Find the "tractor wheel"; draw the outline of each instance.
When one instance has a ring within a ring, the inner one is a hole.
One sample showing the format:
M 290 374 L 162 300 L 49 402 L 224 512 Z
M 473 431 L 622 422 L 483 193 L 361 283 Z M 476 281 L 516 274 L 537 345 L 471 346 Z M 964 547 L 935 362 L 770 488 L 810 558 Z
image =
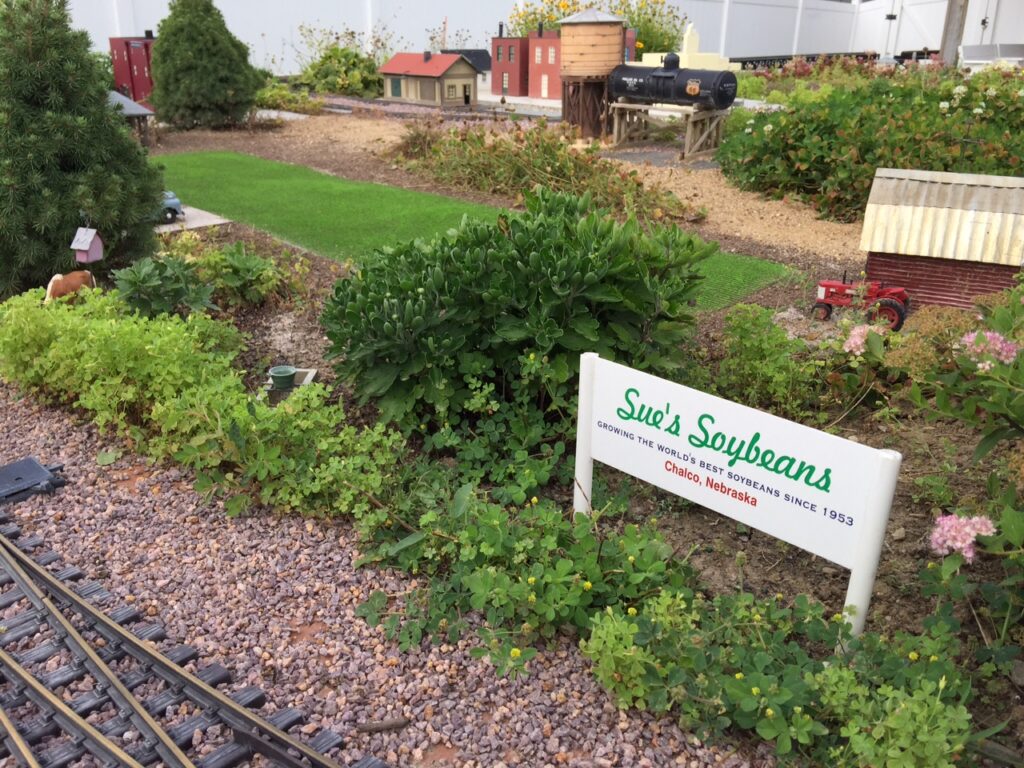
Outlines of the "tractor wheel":
M 899 331 L 902 327 L 906 318 L 906 310 L 903 304 L 893 299 L 880 299 L 875 304 L 868 312 L 868 319 L 873 322 L 877 319 L 884 321 L 892 331 Z
M 164 211 L 164 219 L 165 223 L 171 224 L 176 222 L 177 218 L 177 213 L 174 209 L 170 208 L 166 208 Z
M 813 305 L 811 313 L 812 318 L 821 321 L 826 321 L 830 319 L 833 309 L 832 305 L 822 302 L 818 302 Z

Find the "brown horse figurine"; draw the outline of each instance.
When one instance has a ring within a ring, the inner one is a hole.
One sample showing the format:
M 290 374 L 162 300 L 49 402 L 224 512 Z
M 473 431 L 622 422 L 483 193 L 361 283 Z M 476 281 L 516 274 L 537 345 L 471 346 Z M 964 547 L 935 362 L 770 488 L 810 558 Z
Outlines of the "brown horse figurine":
M 84 270 L 72 272 L 66 275 L 57 274 L 52 277 L 47 286 L 46 295 L 44 303 L 48 304 L 54 299 L 71 295 L 86 287 L 95 289 L 97 285 L 96 281 L 91 272 Z

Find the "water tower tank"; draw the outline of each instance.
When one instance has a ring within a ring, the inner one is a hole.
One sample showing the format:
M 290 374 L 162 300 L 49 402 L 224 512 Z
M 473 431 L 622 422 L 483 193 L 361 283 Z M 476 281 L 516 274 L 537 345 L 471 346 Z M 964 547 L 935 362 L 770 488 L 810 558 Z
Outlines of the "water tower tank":
M 624 62 L 624 19 L 598 10 L 588 9 L 561 20 L 561 77 L 607 77 L 614 68 Z

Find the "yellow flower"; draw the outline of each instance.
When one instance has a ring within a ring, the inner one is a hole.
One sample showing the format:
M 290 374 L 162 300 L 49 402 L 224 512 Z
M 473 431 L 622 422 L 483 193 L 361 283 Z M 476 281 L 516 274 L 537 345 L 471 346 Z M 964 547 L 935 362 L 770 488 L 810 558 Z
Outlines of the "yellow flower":
M 776 593 L 775 595 L 775 599 L 778 600 L 782 600 L 784 597 L 782 593 Z
M 930 662 L 935 662 L 939 660 L 939 657 L 936 655 L 932 655 L 928 658 Z
M 530 353 L 529 358 L 530 362 L 531 361 L 535 360 L 535 353 Z
M 586 592 L 592 589 L 592 583 L 588 580 L 583 583 L 583 588 Z
M 759 623 L 762 619 L 761 615 L 757 613 L 755 613 L 752 618 L 755 623 Z
M 919 659 L 919 655 L 916 651 L 912 651 L 908 654 L 908 658 L 912 661 L 916 661 Z
M 521 651 L 518 647 L 513 647 L 510 652 L 510 657 L 515 660 L 521 656 Z
M 637 41 L 635 45 L 636 49 L 643 49 L 644 45 L 641 41 Z
M 531 576 L 527 578 L 527 583 L 532 586 L 536 583 L 536 578 L 532 576 Z
M 631 562 L 631 564 L 635 562 L 635 557 L 631 555 L 627 557 L 627 559 L 630 564 Z
M 755 696 L 759 696 L 761 692 L 760 688 L 756 686 L 755 686 L 751 688 L 751 694 Z
M 775 714 L 772 708 L 766 708 L 765 712 L 765 716 L 770 719 L 774 717 Z
M 741 672 L 737 672 L 734 676 L 736 680 L 741 680 L 745 677 L 743 673 Z
M 630 616 L 636 616 L 637 612 L 636 608 L 631 606 L 627 610 L 627 614 Z
M 529 596 L 528 597 L 528 603 L 532 604 L 536 602 L 536 594 L 531 592 Z
M 538 497 L 534 496 L 531 499 L 531 504 L 536 506 L 539 502 Z

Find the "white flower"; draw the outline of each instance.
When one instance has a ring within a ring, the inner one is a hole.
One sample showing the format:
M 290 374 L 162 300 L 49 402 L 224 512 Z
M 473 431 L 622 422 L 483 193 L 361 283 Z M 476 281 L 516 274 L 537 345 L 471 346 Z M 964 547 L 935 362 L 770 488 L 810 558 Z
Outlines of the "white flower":
M 967 93 L 968 90 L 966 86 L 962 85 L 958 85 L 953 89 L 953 93 L 958 96 L 961 96 Z
M 754 130 L 749 127 L 745 129 L 745 133 L 747 134 L 751 134 L 753 131 Z
M 978 115 L 979 115 L 983 114 L 984 110 L 980 108 L 976 108 L 973 110 L 973 114 Z
M 1024 98 L 1024 88 L 1023 88 L 1017 92 L 1017 97 L 1020 98 Z
M 940 111 L 945 112 L 947 112 L 950 106 L 949 102 L 947 101 L 943 101 L 939 103 L 939 107 Z
M 986 102 L 983 101 L 979 103 L 979 107 L 983 109 L 986 107 Z
M 750 119 L 745 123 L 748 125 L 752 125 L 756 122 L 755 121 L 754 119 Z
M 763 129 L 763 131 L 767 134 L 771 133 L 774 129 L 772 125 L 773 124 L 766 124 Z
M 998 94 L 997 93 L 995 89 L 990 87 L 985 91 L 985 95 L 988 97 L 994 97 Z

